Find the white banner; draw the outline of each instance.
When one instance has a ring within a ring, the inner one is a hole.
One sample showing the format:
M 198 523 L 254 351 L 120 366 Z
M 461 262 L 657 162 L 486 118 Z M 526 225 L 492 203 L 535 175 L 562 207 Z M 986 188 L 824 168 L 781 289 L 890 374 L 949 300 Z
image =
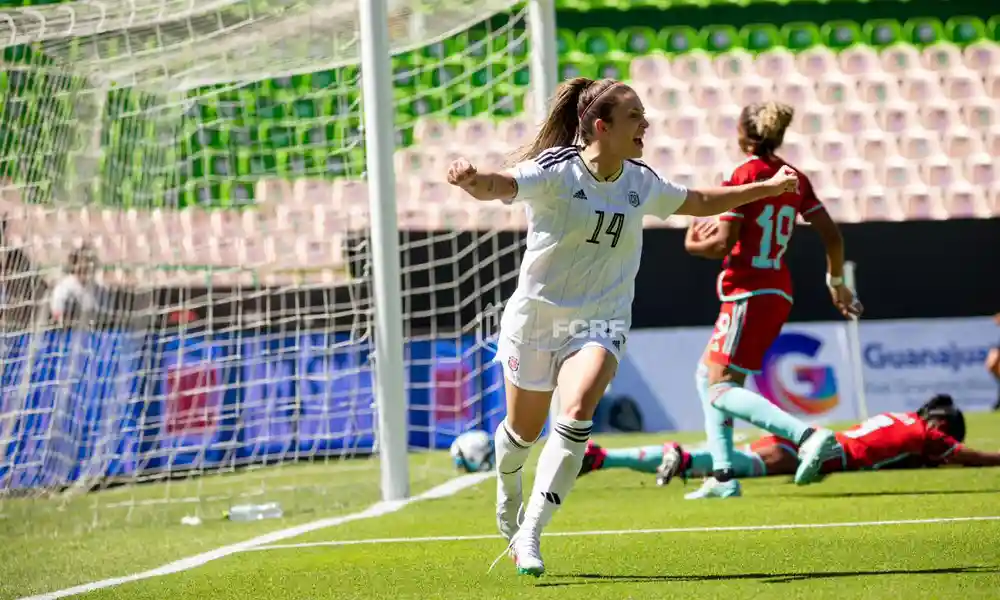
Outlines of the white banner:
M 989 316 L 970 318 L 862 322 L 860 329 L 862 364 L 867 403 L 870 413 L 913 410 L 936 393 L 950 393 L 963 410 L 989 410 L 997 400 L 997 383 L 985 369 L 984 364 L 989 349 L 998 343 L 1000 330 Z
M 845 328 L 842 323 L 788 324 L 766 355 L 761 374 L 748 378 L 749 387 L 759 391 L 777 405 L 811 422 L 854 420 L 858 415 L 852 393 L 853 385 L 847 352 Z M 694 373 L 712 330 L 704 328 L 635 330 L 630 334 L 625 358 L 612 385 L 611 394 L 629 396 L 635 400 L 643 413 L 644 429 L 648 431 L 698 430 L 704 427 L 702 405 L 695 388 Z

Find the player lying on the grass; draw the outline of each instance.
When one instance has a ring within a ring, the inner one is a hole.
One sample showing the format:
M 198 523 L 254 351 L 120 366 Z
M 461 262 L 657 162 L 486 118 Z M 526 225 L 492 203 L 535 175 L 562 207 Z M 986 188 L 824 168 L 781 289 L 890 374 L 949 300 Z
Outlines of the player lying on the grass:
M 965 437 L 965 418 L 949 395 L 934 396 L 915 413 L 881 413 L 845 431 L 835 433 L 838 444 L 835 454 L 827 457 L 820 470 L 824 474 L 847 471 L 932 467 L 949 464 L 979 467 L 1000 466 L 1000 452 L 987 452 L 970 449 L 962 444 Z M 605 449 L 595 444 L 590 444 L 580 475 L 601 469 L 624 468 L 657 475 L 657 484 L 666 485 L 675 475 L 684 478 L 710 476 L 713 471 L 712 454 L 707 450 L 686 451 L 674 441 L 662 445 L 620 449 Z M 797 446 L 790 441 L 773 436 L 767 436 L 734 453 L 733 467 L 736 477 L 755 477 L 771 475 L 793 475 L 798 467 Z

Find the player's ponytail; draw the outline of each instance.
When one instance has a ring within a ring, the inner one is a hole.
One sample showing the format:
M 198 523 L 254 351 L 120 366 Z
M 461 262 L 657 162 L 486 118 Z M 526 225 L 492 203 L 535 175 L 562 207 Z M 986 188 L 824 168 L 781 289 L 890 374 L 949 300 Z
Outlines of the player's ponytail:
M 794 109 L 790 106 L 782 103 L 772 102 L 751 104 L 743 109 L 740 118 L 741 139 L 740 144 L 744 151 L 760 156 L 772 154 L 782 145 L 785 133 L 794 118 Z
M 519 152 L 517 160 L 521 161 L 535 158 L 549 148 L 574 145 L 579 138 L 585 144 L 592 140 L 594 133 L 594 120 L 599 119 L 610 121 L 611 112 L 618 95 L 610 93 L 614 87 L 626 87 L 622 84 L 612 79 L 594 80 L 583 77 L 578 77 L 563 82 L 557 88 L 547 117 L 535 138 L 523 151 Z

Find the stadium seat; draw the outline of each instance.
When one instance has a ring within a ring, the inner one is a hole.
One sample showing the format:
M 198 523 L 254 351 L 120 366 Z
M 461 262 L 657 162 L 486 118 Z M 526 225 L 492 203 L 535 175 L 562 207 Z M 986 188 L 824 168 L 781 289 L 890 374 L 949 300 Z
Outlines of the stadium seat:
M 936 188 L 946 188 L 956 182 L 957 176 L 956 170 L 948 157 L 943 155 L 937 155 L 923 162 L 921 166 L 922 174 L 922 181 L 927 185 Z
M 911 185 L 899 191 L 899 203 L 906 218 L 923 220 L 932 219 L 944 219 L 948 216 L 941 198 L 941 190 L 920 185 Z
M 738 79 L 750 75 L 753 71 L 753 56 L 749 53 L 742 49 L 737 48 L 719 55 L 713 61 L 715 73 L 718 77 L 725 80 Z
M 852 136 L 856 136 L 862 132 L 877 127 L 877 123 L 873 114 L 870 106 L 858 102 L 855 102 L 838 106 L 835 110 L 838 129 L 841 132 Z
M 878 105 L 897 100 L 900 96 L 898 79 L 882 71 L 870 71 L 860 75 L 856 78 L 857 83 L 858 99 L 864 103 Z
M 778 46 L 782 43 L 781 31 L 773 25 L 769 24 L 750 24 L 743 27 L 739 32 L 741 45 L 753 52 L 762 52 Z
M 883 164 L 887 158 L 898 155 L 898 149 L 896 145 L 895 140 L 880 129 L 871 129 L 862 132 L 856 136 L 857 142 L 858 154 L 860 158 L 876 166 Z
M 921 63 L 926 69 L 940 73 L 945 73 L 963 63 L 963 56 L 960 48 L 950 43 L 942 42 L 921 49 Z
M 902 158 L 918 161 L 927 159 L 939 153 L 937 137 L 927 132 L 919 131 L 908 131 L 901 134 L 899 140 L 899 146 Z
M 946 39 L 943 25 L 938 19 L 930 17 L 923 17 L 909 20 L 903 24 L 903 39 L 909 43 L 919 47 L 929 46 Z
M 943 208 L 949 218 L 987 218 L 991 216 L 987 202 L 981 190 L 970 183 L 963 181 L 943 190 Z
M 897 188 L 902 188 L 912 184 L 921 182 L 920 177 L 913 162 L 906 159 L 900 155 L 896 155 L 885 160 L 883 164 L 877 169 L 877 178 L 883 186 L 890 189 Z
M 888 47 L 882 50 L 880 57 L 883 69 L 889 73 L 898 74 L 904 73 L 920 65 L 920 53 L 914 46 L 900 43 Z
M 839 70 L 839 66 L 837 56 L 833 51 L 826 47 L 822 46 L 814 46 L 799 53 L 795 58 L 796 66 L 799 73 L 814 80 L 817 80 L 822 77 Z
M 963 62 L 970 69 L 982 75 L 988 72 L 992 69 L 1000 66 L 1000 46 L 993 42 L 981 41 L 972 44 L 964 48 L 963 53 Z
M 796 69 L 796 63 L 795 56 L 787 48 L 781 47 L 775 47 L 758 55 L 755 62 L 756 70 L 759 76 L 771 79 L 778 79 L 792 72 Z
M 942 143 L 942 148 L 945 154 L 952 159 L 964 159 L 971 156 L 977 155 L 983 152 L 982 140 L 979 134 L 965 127 L 958 127 L 944 132 Z
M 838 61 L 841 71 L 847 74 L 856 76 L 868 73 L 877 70 L 881 71 L 881 65 L 877 53 L 872 49 L 866 46 L 860 45 L 855 45 L 843 50 L 838 56 Z
M 823 45 L 838 50 L 842 50 L 858 44 L 862 42 L 863 38 L 861 27 L 856 23 L 851 21 L 842 20 L 824 23 L 820 29 L 820 34 Z
M 882 187 L 872 187 L 859 192 L 856 198 L 857 212 L 861 221 L 896 221 L 903 220 L 904 216 L 893 192 Z
M 847 104 L 856 101 L 856 87 L 853 80 L 846 76 L 832 73 L 821 79 L 816 85 L 816 96 L 820 103 L 832 106 Z
M 665 57 L 658 55 L 636 56 L 632 61 L 629 71 L 631 78 L 634 82 L 657 82 L 664 78 L 672 77 L 670 62 Z

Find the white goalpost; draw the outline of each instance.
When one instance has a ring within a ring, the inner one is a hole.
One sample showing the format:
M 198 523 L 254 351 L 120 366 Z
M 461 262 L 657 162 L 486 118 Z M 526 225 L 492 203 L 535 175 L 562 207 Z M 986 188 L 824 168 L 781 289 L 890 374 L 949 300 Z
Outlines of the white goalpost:
M 456 474 L 445 456 L 418 451 L 443 449 L 462 430 L 493 427 L 503 415 L 501 372 L 474 333 L 477 315 L 510 295 L 523 242 L 523 209 L 471 201 L 442 181 L 449 161 L 462 154 L 486 168 L 497 168 L 532 135 L 557 82 L 554 0 L 83 0 L 0 11 L 0 215 L 0 517 L 6 526 L 63 532 L 146 522 L 180 523 L 182 517 L 216 518 L 236 505 L 278 503 L 287 517 L 330 513 L 377 500 L 399 500 Z M 52 290 L 69 277 L 82 282 L 74 306 L 95 305 L 58 320 L 51 306 Z M 98 260 L 93 277 L 67 266 L 71 252 L 89 247 Z

